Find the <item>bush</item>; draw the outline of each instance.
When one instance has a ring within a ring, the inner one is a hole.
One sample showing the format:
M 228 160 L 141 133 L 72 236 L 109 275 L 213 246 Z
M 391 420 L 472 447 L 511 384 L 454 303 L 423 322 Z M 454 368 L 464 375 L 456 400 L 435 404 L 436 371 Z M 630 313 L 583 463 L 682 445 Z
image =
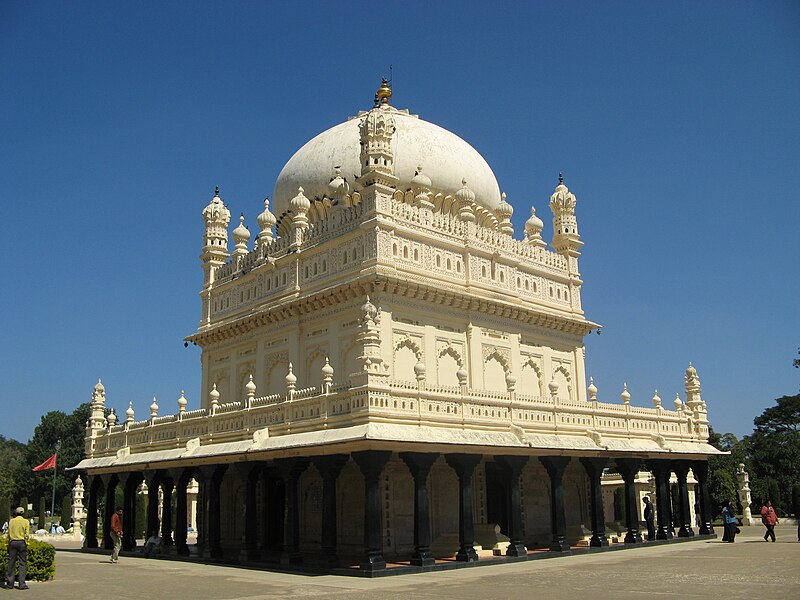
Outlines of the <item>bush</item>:
M 50 544 L 34 540 L 29 540 L 27 546 L 28 550 L 27 559 L 27 580 L 45 581 L 55 576 L 55 548 Z M 8 537 L 0 537 L 0 573 L 6 573 L 8 562 Z

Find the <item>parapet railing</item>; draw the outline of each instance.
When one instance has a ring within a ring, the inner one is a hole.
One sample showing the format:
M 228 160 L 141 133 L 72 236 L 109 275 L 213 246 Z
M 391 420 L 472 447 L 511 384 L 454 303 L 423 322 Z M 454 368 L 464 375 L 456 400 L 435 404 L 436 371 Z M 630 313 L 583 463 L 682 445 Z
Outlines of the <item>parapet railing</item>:
M 251 439 L 255 431 L 267 428 L 271 437 L 294 433 L 350 426 L 377 418 L 383 423 L 415 423 L 461 429 L 508 431 L 512 424 L 525 432 L 580 436 L 603 436 L 668 441 L 706 441 L 707 424 L 704 413 L 697 415 L 687 409 L 671 410 L 590 401 L 586 402 L 555 397 L 542 397 L 505 392 L 470 389 L 466 386 L 443 386 L 425 387 L 424 382 L 392 381 L 381 387 L 351 388 L 348 382 L 327 386 L 312 387 L 199 409 L 137 421 L 129 421 L 95 432 L 93 456 L 106 456 L 126 447 L 133 453 L 181 447 L 190 439 L 199 438 L 203 444 Z

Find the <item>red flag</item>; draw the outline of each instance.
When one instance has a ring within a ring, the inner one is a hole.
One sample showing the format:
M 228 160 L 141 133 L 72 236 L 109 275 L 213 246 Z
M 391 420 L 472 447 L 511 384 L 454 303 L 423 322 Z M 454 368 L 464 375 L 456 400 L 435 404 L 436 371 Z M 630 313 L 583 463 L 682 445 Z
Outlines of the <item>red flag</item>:
M 56 468 L 56 460 L 57 454 L 53 454 L 52 456 L 48 458 L 48 459 L 38 466 L 32 469 L 32 471 L 36 471 L 47 470 Z

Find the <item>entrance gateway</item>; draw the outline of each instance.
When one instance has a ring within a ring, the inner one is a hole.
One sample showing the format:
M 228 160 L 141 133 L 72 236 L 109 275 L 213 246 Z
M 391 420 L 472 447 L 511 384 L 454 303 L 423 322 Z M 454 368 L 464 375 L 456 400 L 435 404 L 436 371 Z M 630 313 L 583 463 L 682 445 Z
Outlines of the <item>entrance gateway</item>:
M 227 245 L 231 213 L 218 190 L 203 211 L 201 318 L 197 332 L 185 339 L 201 348 L 202 378 L 200 408 L 191 410 L 182 392 L 174 414 L 164 414 L 154 398 L 147 418 L 138 421 L 131 403 L 121 419 L 109 405 L 102 382 L 94 386 L 84 459 L 75 467 L 87 489 L 86 548 L 110 544 L 97 539 L 99 505 L 105 533 L 118 490 L 124 499 L 124 549 L 133 550 L 137 496 L 147 486 L 146 533 L 158 532 L 173 554 L 252 564 L 300 564 L 363 574 L 385 574 L 388 563 L 414 569 L 484 560 L 495 554 L 528 558 L 535 549 L 562 553 L 577 545 L 608 546 L 607 522 L 613 521 L 613 494 L 603 492 L 603 482 L 618 478 L 624 490 L 624 523 L 612 525 L 627 545 L 641 543 L 639 490 L 646 484 L 655 497 L 659 539 L 712 534 L 706 481 L 708 457 L 720 453 L 708 444 L 708 418 L 696 369 L 691 364 L 684 374 L 685 396 L 666 408 L 656 392 L 649 407 L 635 406 L 625 385 L 618 401 L 602 400 L 591 378 L 586 386 L 584 337 L 601 326 L 587 319 L 582 306 L 576 198 L 560 177 L 548 203 L 553 216 L 550 245 L 543 238 L 544 224 L 533 207 L 521 237 L 514 236 L 511 206 L 485 159 L 461 138 L 390 103 L 391 90 L 385 81 L 376 94 L 375 106 L 318 135 L 289 158 L 255 222 L 259 232 L 253 236 L 242 214 Z M 196 543 L 188 538 L 189 487 L 199 484 Z M 695 481 L 699 527 L 691 519 Z M 670 502 L 670 482 L 677 486 L 679 502 Z

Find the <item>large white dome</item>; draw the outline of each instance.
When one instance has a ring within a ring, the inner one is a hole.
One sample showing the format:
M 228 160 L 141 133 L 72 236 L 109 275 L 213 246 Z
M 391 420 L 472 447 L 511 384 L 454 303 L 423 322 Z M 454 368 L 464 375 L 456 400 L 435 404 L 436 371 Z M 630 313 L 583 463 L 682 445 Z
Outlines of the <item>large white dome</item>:
M 453 194 L 462 187 L 462 180 L 466 180 L 469 188 L 475 193 L 476 203 L 494 212 L 501 202 L 499 186 L 490 166 L 475 149 L 457 135 L 407 112 L 388 107 L 374 110 L 390 110 L 396 126 L 393 140 L 394 176 L 398 178 L 397 188 L 404 191 L 409 189 L 418 166 L 422 167 L 423 172 L 432 182 L 431 189 L 436 193 Z M 360 156 L 361 151 L 359 126 L 364 113 L 317 135 L 296 152 L 283 168 L 278 177 L 273 196 L 276 215 L 283 214 L 287 210 L 289 200 L 296 195 L 299 187 L 303 187 L 305 196 L 312 200 L 329 194 L 328 185 L 335 172 L 335 167 L 340 167 L 342 176 L 353 186 L 355 178 L 361 174 Z

